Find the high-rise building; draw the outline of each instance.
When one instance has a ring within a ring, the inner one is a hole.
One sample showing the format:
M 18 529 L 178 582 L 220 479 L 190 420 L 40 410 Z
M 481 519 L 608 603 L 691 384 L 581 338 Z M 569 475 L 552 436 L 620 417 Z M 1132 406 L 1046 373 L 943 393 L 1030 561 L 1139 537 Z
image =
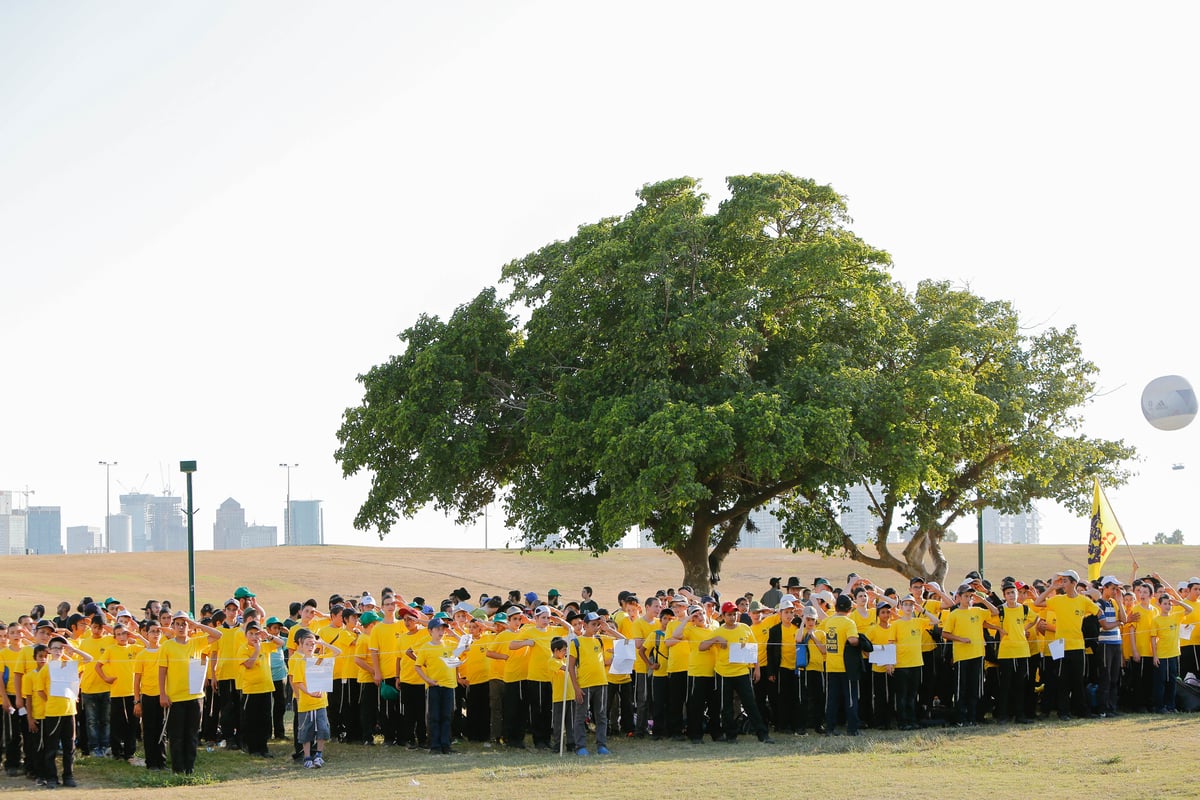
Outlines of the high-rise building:
M 1002 513 L 991 507 L 985 509 L 983 513 L 983 537 L 985 543 L 1010 544 L 1040 544 L 1040 515 L 1035 505 L 1028 510 L 1012 514 Z
M 187 530 L 181 507 L 181 498 L 176 496 L 160 495 L 151 497 L 146 506 L 150 550 L 156 552 L 187 550 Z
M 26 551 L 32 554 L 60 554 L 64 552 L 62 536 L 61 508 L 56 506 L 34 506 L 29 508 L 27 516 Z
M 132 552 L 132 521 L 131 516 L 123 514 L 112 514 L 107 517 L 108 546 L 109 552 L 120 553 Z
M 149 504 L 154 499 L 153 495 L 141 493 L 132 493 L 119 496 L 120 512 L 129 515 L 131 522 L 131 535 L 133 552 L 148 552 L 151 548 L 149 518 Z
M 70 526 L 66 528 L 67 554 L 75 554 L 100 553 L 105 552 L 104 537 L 103 529 L 97 526 Z
M 861 545 L 873 540 L 877 534 L 881 518 L 875 509 L 872 499 L 872 493 L 876 499 L 880 499 L 882 487 L 878 485 L 872 485 L 869 490 L 860 483 L 848 487 L 847 507 L 842 510 L 839 517 L 839 523 L 843 530 L 854 543 Z
M 235 499 L 229 497 L 217 508 L 216 517 L 213 527 L 213 546 L 215 550 L 241 549 L 244 535 L 246 531 L 246 522 L 245 511 Z
M 278 526 L 270 526 L 253 524 L 246 527 L 245 532 L 242 537 L 241 548 L 274 547 L 278 546 Z
M 289 515 L 291 535 L 290 545 L 324 545 L 323 512 L 320 500 L 291 500 L 289 509 L 284 512 Z

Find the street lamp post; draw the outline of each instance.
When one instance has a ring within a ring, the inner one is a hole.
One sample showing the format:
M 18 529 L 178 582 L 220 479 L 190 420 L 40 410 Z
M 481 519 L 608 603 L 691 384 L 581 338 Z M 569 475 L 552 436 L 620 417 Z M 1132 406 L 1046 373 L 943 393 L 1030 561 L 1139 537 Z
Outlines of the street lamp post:
M 98 464 L 106 467 L 106 508 L 104 545 L 105 551 L 111 551 L 110 528 L 110 517 L 111 481 L 110 474 L 111 466 L 116 466 L 118 462 L 99 461 Z
M 189 610 L 193 618 L 195 618 L 195 568 L 194 529 L 193 520 L 195 512 L 193 507 L 192 474 L 197 470 L 197 461 L 180 461 L 180 470 L 186 474 L 187 508 L 188 558 L 189 584 Z
M 285 468 L 287 475 L 285 510 L 285 538 L 284 545 L 292 545 L 292 510 L 290 504 L 290 472 L 292 468 L 299 468 L 299 463 L 280 463 L 279 466 Z

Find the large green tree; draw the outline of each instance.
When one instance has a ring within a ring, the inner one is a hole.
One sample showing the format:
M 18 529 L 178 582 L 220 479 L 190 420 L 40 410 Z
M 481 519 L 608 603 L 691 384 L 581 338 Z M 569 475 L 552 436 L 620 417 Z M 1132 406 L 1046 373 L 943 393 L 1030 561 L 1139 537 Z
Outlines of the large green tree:
M 942 282 L 922 282 L 912 296 L 896 297 L 884 352 L 855 407 L 856 429 L 867 444 L 859 458 L 860 483 L 867 488 L 878 523 L 865 546 L 852 542 L 836 521 L 846 496 L 845 488 L 828 485 L 785 501 L 783 515 L 791 518 L 795 546 L 827 552 L 841 551 L 870 566 L 943 580 L 948 567 L 941 545 L 952 525 L 988 506 L 1010 513 L 1027 509 L 1035 499 L 1052 499 L 1085 516 L 1089 510 L 1093 475 L 1108 485 L 1122 485 L 1130 474 L 1122 465 L 1136 454 L 1122 442 L 1084 437 L 1081 411 L 1093 395 L 1096 366 L 1083 357 L 1074 327 L 1031 334 L 1022 330 L 1016 311 L 1006 302 L 990 301 Z M 904 544 L 890 544 L 900 528 Z
M 848 231 L 845 202 L 830 187 L 784 174 L 729 178 L 730 197 L 710 214 L 694 180 L 686 178 L 645 186 L 633 212 L 582 226 L 572 239 L 549 245 L 504 267 L 507 298 L 488 288 L 444 321 L 425 315 L 401 335 L 405 351 L 361 376 L 365 400 L 345 413 L 337 455 L 347 474 L 369 469 L 374 479 L 355 525 L 385 532 L 399 519 L 431 503 L 466 524 L 500 496 L 509 522 L 533 544 L 556 535 L 601 553 L 635 527 L 648 531 L 658 545 L 679 555 L 687 583 L 706 588 L 737 540 L 749 512 L 779 495 L 851 480 L 860 447 L 848 401 L 871 369 L 854 344 L 877 339 L 888 322 L 880 296 L 888 290 L 887 255 Z
M 1092 366 L 1078 357 L 1073 331 L 1030 340 L 992 330 L 1016 322 L 1008 308 L 932 283 L 911 296 L 887 277 L 888 256 L 849 231 L 845 201 L 830 188 L 792 175 L 753 175 L 728 179 L 729 197 L 710 213 L 695 181 L 685 178 L 644 186 L 637 207 L 623 217 L 600 220 L 503 268 L 507 297 L 487 288 L 444 320 L 424 315 L 402 334 L 403 352 L 362 375 L 364 402 L 345 411 L 337 455 L 347 475 L 366 469 L 374 478 L 355 525 L 385 534 L 398 519 L 431 504 L 467 524 L 497 498 L 531 545 L 555 536 L 602 553 L 638 527 L 682 560 L 685 583 L 709 587 L 754 509 L 779 498 L 788 545 L 829 551 L 844 547 L 861 560 L 904 572 L 945 573 L 938 544 L 955 517 L 972 503 L 1018 505 L 1040 495 L 1072 500 L 1090 472 L 1106 470 L 1126 454 L 1120 445 L 1059 436 L 1079 423 L 1071 413 L 1089 393 Z M 925 533 L 903 558 L 870 555 L 857 549 L 835 524 L 845 487 L 863 481 L 888 487 L 879 504 L 883 532 L 904 509 Z M 1062 380 L 1054 372 L 1073 363 L 1078 369 Z

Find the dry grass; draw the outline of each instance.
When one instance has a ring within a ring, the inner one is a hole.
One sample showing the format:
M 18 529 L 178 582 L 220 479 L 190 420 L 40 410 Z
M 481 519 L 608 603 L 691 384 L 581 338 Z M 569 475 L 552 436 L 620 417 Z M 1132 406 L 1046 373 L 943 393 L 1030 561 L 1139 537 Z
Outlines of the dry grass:
M 554 586 L 568 598 L 578 598 L 581 585 L 592 585 L 601 603 L 614 603 L 616 592 L 626 588 L 644 592 L 678 585 L 683 570 L 674 556 L 650 549 L 614 551 L 596 559 L 580 551 L 526 552 L 511 550 L 419 549 L 334 546 L 200 552 L 196 554 L 197 602 L 223 603 L 237 586 L 247 585 L 258 593 L 268 613 L 284 615 L 290 601 L 315 596 L 322 605 L 330 593 L 376 592 L 387 584 L 408 597 L 442 598 L 455 588 L 465 585 L 475 596 L 518 588 L 543 593 Z M 86 594 L 100 600 L 112 594 L 133 607 L 142 607 L 148 598 L 173 598 L 177 607 L 187 607 L 187 564 L 184 552 L 74 556 L 0 557 L 0 619 L 9 620 L 40 602 L 51 612 L 60 599 L 75 603 Z M 904 580 L 895 572 L 870 569 L 845 559 L 779 550 L 736 550 L 725 562 L 720 589 L 727 594 L 766 591 L 768 577 L 797 575 L 808 584 L 818 574 L 837 584 L 854 570 L 884 585 L 900 586 Z M 1047 576 L 1067 567 L 1086 573 L 1086 546 L 1026 545 L 988 546 L 985 574 L 994 579 L 1008 574 L 1023 577 Z M 1172 581 L 1200 573 L 1196 548 L 1186 546 L 1141 546 L 1133 548 L 1142 574 L 1153 569 Z M 977 566 L 975 544 L 947 545 L 950 583 Z M 1123 547 L 1110 558 L 1105 570 L 1127 580 L 1131 569 L 1130 551 Z

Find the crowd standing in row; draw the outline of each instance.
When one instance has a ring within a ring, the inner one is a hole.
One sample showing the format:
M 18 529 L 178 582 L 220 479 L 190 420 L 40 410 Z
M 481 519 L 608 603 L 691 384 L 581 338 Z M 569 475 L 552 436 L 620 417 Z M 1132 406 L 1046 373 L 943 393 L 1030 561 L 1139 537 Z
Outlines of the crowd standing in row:
M 567 750 L 580 756 L 609 754 L 609 735 L 666 741 L 735 743 L 746 733 L 769 745 L 775 734 L 859 735 L 860 727 L 912 729 L 933 724 L 1028 723 L 1040 716 L 1106 718 L 1128 711 L 1174 712 L 1180 674 L 1200 672 L 1200 577 L 1172 585 L 1154 574 L 1124 584 L 1112 575 L 1088 585 L 1069 569 L 1046 581 L 1005 578 L 997 588 L 973 572 L 953 591 L 914 577 L 903 596 L 852 573 L 840 588 L 819 577 L 808 586 L 774 577 L 760 601 L 748 594 L 727 602 L 680 587 L 647 595 L 622 591 L 611 614 L 584 587 L 581 600 L 564 603 L 558 591 L 479 597 L 460 587 L 435 607 L 384 588 L 378 601 L 368 593 L 292 603 L 287 617 L 268 616 L 251 590 L 241 586 L 219 610 L 206 605 L 198 621 L 164 601 L 148 601 L 139 620 L 116 598 L 60 604 L 51 620 L 40 606 L 5 627 L 0 659 L 4 685 L 2 743 L 7 776 L 26 776 L 49 788 L 75 785 L 74 756 L 123 759 L 153 769 L 192 774 L 201 741 L 270 759 L 269 739 L 287 739 L 286 712 L 292 711 L 292 758 L 310 770 L 324 766 L 327 742 L 400 747 L 450 755 L 455 740 L 516 749 Z

